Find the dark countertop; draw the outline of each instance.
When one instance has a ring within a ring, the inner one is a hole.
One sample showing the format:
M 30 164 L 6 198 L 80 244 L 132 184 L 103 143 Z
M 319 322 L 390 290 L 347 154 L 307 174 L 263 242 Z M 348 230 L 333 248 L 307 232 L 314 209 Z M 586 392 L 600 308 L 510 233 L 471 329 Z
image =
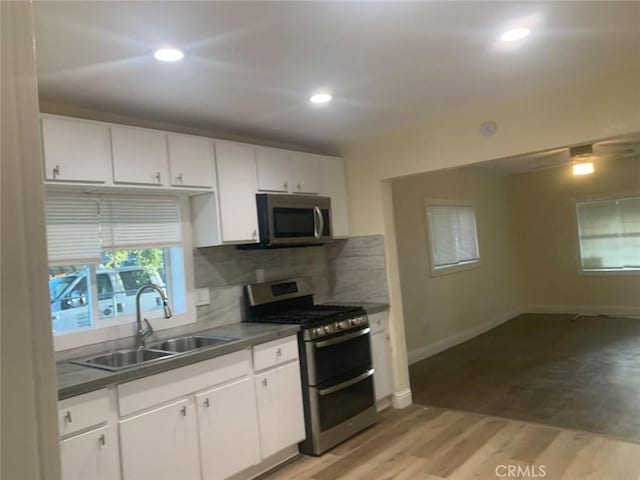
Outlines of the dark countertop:
M 116 372 L 112 372 L 95 368 L 72 364 L 67 361 L 57 363 L 58 399 L 60 400 L 121 383 L 137 379 L 170 370 L 237 351 L 255 345 L 295 334 L 300 329 L 297 325 L 244 323 L 239 323 L 214 328 L 191 334 L 210 335 L 237 338 L 236 340 L 217 346 L 187 353 L 180 354 L 170 358 Z
M 372 315 L 378 313 L 383 312 L 389 309 L 389 304 L 385 303 L 361 302 L 356 301 L 348 302 L 341 301 L 339 302 L 327 302 L 327 304 L 338 305 L 349 305 L 362 306 L 368 315 Z

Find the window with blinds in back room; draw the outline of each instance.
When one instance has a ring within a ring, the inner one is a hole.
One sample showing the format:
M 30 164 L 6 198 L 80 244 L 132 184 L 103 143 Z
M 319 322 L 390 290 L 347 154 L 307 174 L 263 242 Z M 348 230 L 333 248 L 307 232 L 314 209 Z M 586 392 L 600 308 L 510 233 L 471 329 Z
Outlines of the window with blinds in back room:
M 475 208 L 469 205 L 448 204 L 432 204 L 425 200 L 431 259 L 433 272 L 443 272 L 448 270 L 459 269 L 464 266 L 470 266 L 479 262 L 480 258 L 477 236 Z
M 576 204 L 581 267 L 582 271 L 640 271 L 640 196 L 630 197 L 591 201 L 583 201 Z

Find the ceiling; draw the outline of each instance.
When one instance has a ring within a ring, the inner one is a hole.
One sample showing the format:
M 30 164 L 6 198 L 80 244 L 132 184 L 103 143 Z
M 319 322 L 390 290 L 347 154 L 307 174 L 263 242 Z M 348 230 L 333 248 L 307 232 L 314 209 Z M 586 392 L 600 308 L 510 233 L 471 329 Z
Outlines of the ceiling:
M 125 2 L 115 1 L 67 2 L 35 0 L 37 60 L 40 96 L 46 101 L 183 125 L 326 149 L 461 108 L 567 84 L 607 72 L 640 65 L 640 2 L 222 2 Z M 183 50 L 186 58 L 174 64 L 159 64 L 152 55 L 156 47 L 175 45 Z M 528 38 L 508 45 L 498 40 L 502 31 L 524 25 L 533 31 Z M 335 98 L 329 105 L 310 105 L 309 95 L 319 89 L 329 89 Z
M 599 162 L 635 156 L 640 157 L 640 133 L 594 142 L 592 146 L 592 153 L 584 157 L 571 157 L 569 146 L 560 148 L 511 157 L 492 160 L 462 167 L 467 170 L 480 171 L 506 176 L 561 167 L 573 162 L 581 162 L 586 161 Z

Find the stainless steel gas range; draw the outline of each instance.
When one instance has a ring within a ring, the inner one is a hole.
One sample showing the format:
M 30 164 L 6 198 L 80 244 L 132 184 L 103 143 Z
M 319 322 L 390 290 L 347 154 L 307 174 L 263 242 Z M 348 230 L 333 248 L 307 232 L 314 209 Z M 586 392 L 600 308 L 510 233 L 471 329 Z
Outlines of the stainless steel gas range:
M 370 330 L 368 319 L 363 307 L 351 306 L 314 305 L 312 281 L 306 277 L 288 280 L 248 285 L 245 290 L 247 309 L 247 321 L 255 322 L 300 324 L 302 330 L 298 333 L 305 416 L 306 440 L 300 444 L 300 451 L 307 454 L 319 455 L 376 422 L 376 415 L 372 361 L 369 336 Z

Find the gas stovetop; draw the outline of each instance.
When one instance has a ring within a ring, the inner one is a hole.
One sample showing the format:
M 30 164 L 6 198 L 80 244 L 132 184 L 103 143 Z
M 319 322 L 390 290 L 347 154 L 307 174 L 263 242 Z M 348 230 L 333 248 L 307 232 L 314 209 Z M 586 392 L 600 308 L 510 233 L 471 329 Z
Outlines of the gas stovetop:
M 353 306 L 331 305 L 314 305 L 308 307 L 290 310 L 287 310 L 258 317 L 255 321 L 270 323 L 297 324 L 305 327 L 309 327 L 342 320 L 358 316 L 364 313 L 362 307 Z

